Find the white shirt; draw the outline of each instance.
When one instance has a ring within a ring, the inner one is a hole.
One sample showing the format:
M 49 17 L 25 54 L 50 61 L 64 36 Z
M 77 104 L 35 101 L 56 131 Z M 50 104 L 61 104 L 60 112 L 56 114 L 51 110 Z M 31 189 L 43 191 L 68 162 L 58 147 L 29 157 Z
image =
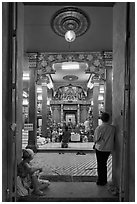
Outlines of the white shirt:
M 89 121 L 87 119 L 84 123 L 86 133 L 89 129 Z
M 113 149 L 114 143 L 115 127 L 115 126 L 112 125 L 107 123 L 103 123 L 95 129 L 94 138 L 95 145 L 95 149 L 99 150 L 100 151 L 110 151 L 110 153 Z

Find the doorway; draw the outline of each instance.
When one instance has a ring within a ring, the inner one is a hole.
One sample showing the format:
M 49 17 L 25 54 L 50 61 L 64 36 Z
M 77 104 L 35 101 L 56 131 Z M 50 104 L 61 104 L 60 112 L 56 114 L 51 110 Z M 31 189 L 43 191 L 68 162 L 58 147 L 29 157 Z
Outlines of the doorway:
M 11 144 L 10 141 L 8 140 L 9 142 L 5 144 L 9 144 L 7 145 L 9 147 L 11 146 Z M 9 188 L 6 187 L 5 189 L 3 189 L 4 190 L 4 192 L 7 192 L 7 190 L 9 190 Z M 4 149 L 4 151 L 10 148 L 7 148 L 5 146 L 7 146 L 5 145 L 4 147 L 5 147 Z M 12 185 L 10 185 L 10 189 L 11 191 L 8 192 L 12 192 L 12 189 L 11 188 Z M 9 176 L 11 172 L 10 169 L 7 170 L 9 171 Z M 117 172 L 116 173 L 118 173 L 119 171 L 118 172 L 119 168 L 116 168 L 117 169 Z M 69 112 L 67 117 L 71 115 Z M 6 200 L 6 196 L 4 197 L 4 200 Z M 19 153 L 20 151 L 18 151 L 19 149 L 17 149 L 17 151 Z M 117 158 L 119 157 L 116 154 Z M 17 123 L 17 127 L 19 127 Z M 119 98 L 116 96 L 116 98 Z M 8 97 L 6 98 L 6 101 Z M 17 121 L 20 121 L 20 120 L 17 120 Z M 20 142 L 17 142 L 17 144 Z M 115 166 L 117 163 L 115 163 Z M 76 116 L 76 114 L 74 114 Z M 19 155 L 21 155 L 20 153 Z M 118 118 L 119 121 L 119 118 Z M 76 120 L 75 120 L 76 123 Z M 3 135 L 6 136 L 6 135 Z M 7 137 L 10 138 L 10 137 Z M 19 91 L 17 90 L 19 92 Z M 121 113 L 122 114 L 122 112 Z M 75 118 L 76 119 L 76 117 Z M 65 119 L 67 119 L 65 118 Z M 18 146 L 19 147 L 19 145 Z M 5 154 L 6 155 L 6 153 Z M 11 167 L 11 165 L 10 166 Z M 13 182 L 11 181 L 11 182 Z M 133 190 L 135 190 L 133 189 Z M 21 66 L 20 66 L 21 67 Z M 5 70 L 6 70 L 6 69 Z M 120 87 L 120 86 L 119 86 Z M 128 99 L 129 100 L 129 99 Z M 122 100 L 121 100 L 122 101 Z M 20 103 L 21 104 L 21 103 Z M 117 110 L 117 109 L 116 110 Z M 73 115 L 73 114 L 72 114 Z M 119 114 L 118 115 L 119 115 Z M 74 117 L 74 116 L 73 116 Z M 115 117 L 116 118 L 116 117 Z M 8 127 L 9 127 L 9 126 Z M 20 129 L 21 129 L 21 128 Z M 19 132 L 19 131 L 18 132 Z M 5 133 L 4 133 L 5 134 Z M 10 150 L 9 150 L 10 151 Z M 131 152 L 130 152 L 131 153 Z M 12 155 L 12 154 L 11 154 Z M 9 158 L 8 158 L 9 159 Z M 7 160 L 8 161 L 8 160 Z M 6 169 L 6 168 L 5 169 Z M 116 175 L 117 176 L 117 175 Z M 128 185 L 128 184 L 127 184 Z
M 77 114 L 77 111 L 72 111 L 74 110 L 70 111 L 64 111 L 64 121 L 65 119 L 67 126 L 69 121 L 71 118 L 71 121 L 74 127 L 77 123 L 77 116 L 76 118 Z

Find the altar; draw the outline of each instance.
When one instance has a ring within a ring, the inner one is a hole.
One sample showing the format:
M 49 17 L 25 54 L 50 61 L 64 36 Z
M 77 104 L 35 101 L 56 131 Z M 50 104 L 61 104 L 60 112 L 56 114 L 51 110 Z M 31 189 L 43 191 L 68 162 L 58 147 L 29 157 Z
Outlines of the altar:
M 72 132 L 71 135 L 71 142 L 80 142 L 80 134 Z

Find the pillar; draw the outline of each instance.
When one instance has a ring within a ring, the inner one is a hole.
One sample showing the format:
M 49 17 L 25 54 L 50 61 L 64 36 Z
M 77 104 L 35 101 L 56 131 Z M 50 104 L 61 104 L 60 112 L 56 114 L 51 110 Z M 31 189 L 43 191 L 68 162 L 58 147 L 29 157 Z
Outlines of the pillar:
M 99 115 L 98 102 L 99 88 L 99 82 L 94 81 L 96 82 L 94 82 L 93 93 L 93 127 L 94 131 L 95 129 L 98 125 L 98 119 Z
M 42 135 L 43 137 L 47 137 L 47 83 L 45 82 L 43 83 L 42 84 Z
M 106 76 L 105 91 L 105 112 L 108 112 L 110 115 L 111 117 L 112 113 L 112 67 L 107 67 L 106 72 Z
M 35 80 L 36 76 L 36 69 L 34 68 L 30 68 L 30 77 L 29 94 L 29 123 L 33 124 L 33 131 L 29 131 L 28 144 L 27 148 L 30 148 L 33 149 L 35 152 L 37 148 L 37 101 L 36 84 Z
M 87 117 L 87 114 L 86 105 L 81 105 L 81 122 L 84 123 Z
M 61 104 L 61 123 L 63 124 L 64 119 L 63 118 L 63 104 Z
M 80 122 L 80 104 L 78 104 L 77 111 L 77 124 L 81 123 Z

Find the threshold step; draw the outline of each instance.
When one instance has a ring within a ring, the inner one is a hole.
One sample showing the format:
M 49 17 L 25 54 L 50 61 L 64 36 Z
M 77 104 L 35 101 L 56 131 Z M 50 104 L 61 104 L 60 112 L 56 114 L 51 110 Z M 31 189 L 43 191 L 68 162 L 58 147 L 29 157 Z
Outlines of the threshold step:
M 107 186 L 97 186 L 95 182 L 51 182 L 51 183 L 48 189 L 45 189 L 45 196 L 39 196 L 31 195 L 33 196 L 21 197 L 19 200 L 18 198 L 18 202 L 118 202 L 118 197 L 111 194 L 108 190 Z

